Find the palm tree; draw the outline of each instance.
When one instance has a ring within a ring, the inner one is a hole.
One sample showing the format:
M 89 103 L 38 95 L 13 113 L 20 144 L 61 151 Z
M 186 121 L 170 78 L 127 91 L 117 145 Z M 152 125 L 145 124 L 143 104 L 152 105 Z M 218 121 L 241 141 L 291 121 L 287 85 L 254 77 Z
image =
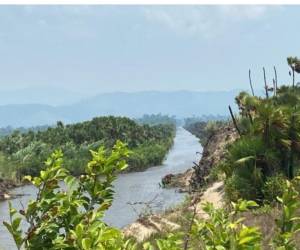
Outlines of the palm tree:
M 288 57 L 287 60 L 288 64 L 292 70 L 293 84 L 292 86 L 294 87 L 295 85 L 295 72 L 298 73 L 300 73 L 300 60 L 296 57 Z M 291 73 L 290 74 L 291 76 Z

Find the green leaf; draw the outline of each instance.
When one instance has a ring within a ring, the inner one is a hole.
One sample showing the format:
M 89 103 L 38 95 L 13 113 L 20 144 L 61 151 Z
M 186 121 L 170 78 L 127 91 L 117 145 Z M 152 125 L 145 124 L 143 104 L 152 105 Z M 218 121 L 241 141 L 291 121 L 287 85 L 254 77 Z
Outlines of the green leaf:
M 82 246 L 84 250 L 88 250 L 91 249 L 91 240 L 88 238 L 84 238 L 82 241 Z
M 12 228 L 16 231 L 19 227 L 22 219 L 19 217 L 17 218 L 15 218 L 12 222 Z
M 73 189 L 77 183 L 77 179 L 74 177 L 70 175 L 68 175 L 64 180 L 66 184 L 69 189 Z
M 252 236 L 245 236 L 247 237 L 243 237 L 240 241 L 239 239 L 239 244 L 242 245 L 248 243 L 249 243 L 255 240 L 256 238 Z
M 40 176 L 42 180 L 46 180 L 47 176 L 48 176 L 48 172 L 46 171 L 42 171 L 44 170 L 40 171 Z
M 236 161 L 235 160 L 235 164 L 240 165 L 245 163 L 251 160 L 254 160 L 256 158 L 253 156 L 248 156 L 243 158 L 242 158 Z
M 80 239 L 81 239 L 84 231 L 84 228 L 82 224 L 78 224 L 76 227 L 76 230 L 75 230 L 77 238 Z

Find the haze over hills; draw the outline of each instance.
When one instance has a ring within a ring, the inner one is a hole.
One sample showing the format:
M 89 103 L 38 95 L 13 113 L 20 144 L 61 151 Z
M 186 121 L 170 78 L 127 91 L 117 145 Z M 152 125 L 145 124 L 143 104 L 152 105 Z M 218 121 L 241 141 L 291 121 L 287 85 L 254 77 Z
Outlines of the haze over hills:
M 79 93 L 75 91 L 66 90 L 62 86 L 62 88 L 47 86 L 40 87 L 36 86 L 37 87 L 31 87 L 13 90 L 5 90 L 0 91 L 0 105 L 15 104 L 43 104 L 55 106 L 62 105 L 66 105 L 71 104 L 77 102 L 87 96 L 83 93 Z
M 59 120 L 68 123 L 76 122 L 90 119 L 96 116 L 109 115 L 122 116 L 126 116 L 134 118 L 139 117 L 145 114 L 155 114 L 159 113 L 173 115 L 179 118 L 212 114 L 217 115 L 228 115 L 228 104 L 233 105 L 234 98 L 240 90 L 234 90 L 230 91 L 207 92 L 187 91 L 175 91 L 169 92 L 153 91 L 131 92 L 133 93 L 119 92 L 107 93 L 99 94 L 93 97 L 89 97 L 67 105 L 59 105 L 37 104 L 29 104 L 31 103 L 0 105 L 0 126 L 26 127 L 40 125 L 50 125 L 55 123 Z M 72 96 L 68 93 L 57 92 L 56 100 L 62 99 L 59 95 L 66 96 L 65 103 L 70 101 L 66 98 Z M 73 100 L 77 99 L 73 97 Z

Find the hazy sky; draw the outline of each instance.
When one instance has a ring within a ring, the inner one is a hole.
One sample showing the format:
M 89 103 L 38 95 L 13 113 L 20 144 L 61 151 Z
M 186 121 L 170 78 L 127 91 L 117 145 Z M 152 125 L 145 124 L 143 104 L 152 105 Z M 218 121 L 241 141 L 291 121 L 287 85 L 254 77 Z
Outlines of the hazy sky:
M 277 65 L 279 81 L 289 81 L 286 57 L 290 55 L 300 56 L 300 6 L 294 6 L 181 6 L 10 6 L 0 6 L 0 90 L 24 88 L 34 86 L 55 86 L 83 93 L 90 93 L 116 91 L 167 90 L 187 89 L 192 90 L 218 90 L 242 88 L 248 87 L 248 69 L 251 68 L 253 73 L 253 81 L 257 88 L 263 83 L 262 66 L 266 67 L 269 80 L 273 75 L 273 65 Z

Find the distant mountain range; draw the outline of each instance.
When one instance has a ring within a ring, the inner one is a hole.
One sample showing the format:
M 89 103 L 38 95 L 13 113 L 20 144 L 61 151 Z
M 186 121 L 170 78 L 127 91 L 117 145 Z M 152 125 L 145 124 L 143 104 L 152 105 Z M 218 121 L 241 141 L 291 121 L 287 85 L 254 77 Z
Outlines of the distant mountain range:
M 44 104 L 56 106 L 59 105 L 66 105 L 77 102 L 86 94 L 80 93 L 73 91 L 67 90 L 63 88 L 54 87 L 46 86 L 41 87 L 30 87 L 21 89 L 13 90 L 0 91 L 0 105 L 15 104 Z
M 76 94 L 62 92 L 43 94 L 44 98 L 50 101 L 54 98 L 54 103 L 61 105 L 37 104 L 31 104 L 27 102 L 37 103 L 38 99 L 37 97 L 22 102 L 19 97 L 17 104 L 0 105 L 0 127 L 10 126 L 17 127 L 26 127 L 40 125 L 51 125 L 55 123 L 59 120 L 68 123 L 76 122 L 90 119 L 96 116 L 109 115 L 122 116 L 126 116 L 134 118 L 140 117 L 144 114 L 163 114 L 174 115 L 179 118 L 212 114 L 217 115 L 228 115 L 228 104 L 233 105 L 235 96 L 240 91 L 236 90 L 230 91 L 207 92 L 185 91 L 176 91 L 170 92 L 152 91 L 134 92 L 130 93 L 122 92 L 105 93 L 90 97 L 80 101 L 76 101 Z M 40 102 L 45 104 L 45 100 L 41 98 Z

